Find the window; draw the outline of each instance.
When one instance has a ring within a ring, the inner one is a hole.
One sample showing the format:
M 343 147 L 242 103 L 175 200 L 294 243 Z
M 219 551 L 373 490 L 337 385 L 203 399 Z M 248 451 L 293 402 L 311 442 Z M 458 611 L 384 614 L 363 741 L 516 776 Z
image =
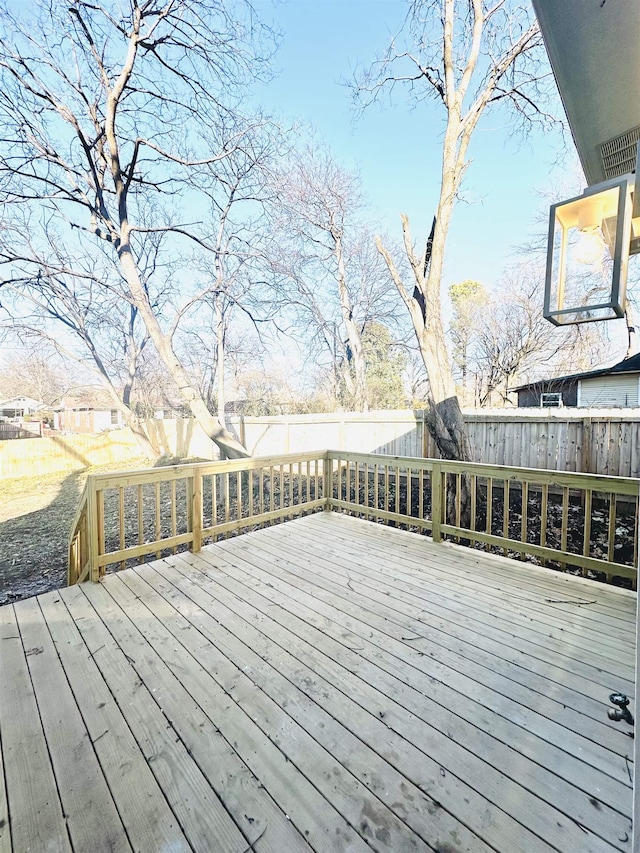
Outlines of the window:
M 562 396 L 561 392 L 548 392 L 541 394 L 540 403 L 541 407 L 560 407 L 563 405 Z

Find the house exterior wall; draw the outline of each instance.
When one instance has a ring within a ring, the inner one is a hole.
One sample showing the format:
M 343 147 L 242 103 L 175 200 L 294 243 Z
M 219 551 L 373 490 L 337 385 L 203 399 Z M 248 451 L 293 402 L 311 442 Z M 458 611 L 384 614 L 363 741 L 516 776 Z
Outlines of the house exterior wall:
M 109 430 L 122 427 L 123 421 L 121 413 L 116 410 L 70 409 L 66 409 L 57 413 L 57 421 L 56 428 L 68 433 L 87 434 L 98 433 Z
M 575 380 L 550 380 L 552 381 L 541 382 L 527 387 L 517 392 L 518 400 L 518 407 L 541 407 L 541 395 L 544 393 L 562 393 L 562 405 L 574 407 L 578 405 L 577 396 L 578 382 Z
M 583 379 L 579 381 L 578 396 L 578 406 L 590 408 L 637 407 L 639 402 L 639 374 L 627 374 L 617 375 L 610 375 Z

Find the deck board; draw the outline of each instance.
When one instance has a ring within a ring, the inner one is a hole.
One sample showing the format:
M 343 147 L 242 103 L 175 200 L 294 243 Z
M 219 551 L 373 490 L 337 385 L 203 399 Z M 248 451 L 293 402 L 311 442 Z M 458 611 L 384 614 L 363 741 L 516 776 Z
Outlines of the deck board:
M 401 602 L 400 609 L 405 614 L 410 607 L 414 610 L 418 601 L 417 617 L 421 622 L 421 629 L 436 642 L 445 637 L 449 649 L 481 666 L 500 670 L 510 678 L 545 695 L 553 695 L 564 704 L 598 720 L 602 719 L 602 692 L 611 676 L 604 676 L 606 683 L 602 684 L 602 672 L 588 665 L 576 673 L 574 659 L 550 648 L 516 636 L 507 630 L 504 623 L 489 625 L 486 620 L 474 619 L 467 606 L 461 611 L 440 590 L 423 596 L 421 587 L 413 583 L 406 593 L 404 586 L 394 580 L 390 588 L 389 583 L 366 575 L 360 576 L 356 565 L 350 569 L 351 579 L 358 578 L 362 584 L 361 589 L 381 591 L 388 601 L 393 597 Z
M 303 557 L 288 553 L 282 542 L 268 549 L 262 539 L 259 553 L 254 555 L 253 565 L 256 572 L 264 572 L 267 564 L 271 582 L 288 592 L 290 575 L 295 577 L 295 598 L 308 601 L 318 613 L 335 620 L 346 629 L 354 629 L 359 638 L 356 642 L 369 641 L 395 656 L 395 667 L 408 657 L 412 662 L 412 672 L 405 677 L 412 678 L 416 670 L 448 685 L 455 693 L 484 705 L 494 713 L 516 722 L 529 732 L 540 733 L 561 748 L 588 757 L 596 767 L 623 778 L 627 776 L 625 764 L 610 752 L 615 749 L 620 756 L 628 753 L 629 741 L 618 729 L 608 723 L 604 712 L 602 724 L 596 725 L 569 709 L 548 694 L 539 694 L 511 681 L 495 669 L 472 666 L 451 651 L 441 637 L 429 638 L 425 621 L 419 619 L 420 609 L 404 603 L 403 610 L 415 610 L 414 619 L 387 604 L 393 596 L 381 596 L 382 604 L 360 593 L 357 583 L 352 579 L 346 552 L 341 553 L 342 583 L 325 576 L 324 556 L 313 561 L 306 546 Z M 591 735 L 587 740 L 580 732 L 581 723 L 588 725 Z M 603 701 L 615 686 L 613 682 L 607 691 L 603 687 Z M 248 542 L 242 546 L 247 554 L 252 547 Z M 268 553 L 272 556 L 268 563 L 263 557 Z M 418 689 L 427 690 L 427 685 L 423 682 Z M 278 561 L 287 563 L 285 569 L 278 565 Z M 232 547 L 226 542 L 221 549 Z
M 274 615 L 260 631 L 269 631 L 276 642 L 268 642 L 255 630 L 237 625 L 233 631 L 246 637 L 246 642 L 258 651 L 261 659 L 272 663 L 318 703 L 328 709 L 372 748 L 380 750 L 380 743 L 387 741 L 382 754 L 389 763 L 401 767 L 404 773 L 439 802 L 448 801 L 448 807 L 458 813 L 476 811 L 479 815 L 486 807 L 486 799 L 492 797 L 495 807 L 492 826 L 485 828 L 491 843 L 510 844 L 510 849 L 544 849 L 535 838 L 523 835 L 522 830 L 502 813 L 509 800 L 512 804 L 511 812 L 548 835 L 555 835 L 562 849 L 570 849 L 583 838 L 572 822 L 563 827 L 559 814 L 538 801 L 532 821 L 531 799 L 524 785 L 507 780 L 499 768 L 518 766 L 518 774 L 527 779 L 527 785 L 541 788 L 551 802 L 558 796 L 557 777 L 526 761 L 495 739 L 483 739 L 474 728 L 476 751 L 483 751 L 490 763 L 458 745 L 460 720 L 455 720 L 456 734 L 447 731 L 454 721 L 449 711 L 445 709 L 446 722 L 442 733 L 433 727 L 434 705 L 417 692 L 414 701 L 403 706 L 392 697 L 398 696 L 402 683 L 393 684 L 390 679 L 385 692 L 378 691 L 351 669 L 337 665 L 335 656 L 321 653 L 321 639 L 303 645 L 298 637 L 283 631 L 273 631 Z M 563 806 L 570 808 L 574 817 L 588 824 L 594 810 L 585 797 L 567 788 L 562 792 Z M 295 656 L 305 667 L 300 675 L 300 666 L 283 660 L 285 647 L 295 648 Z M 246 619 L 254 620 L 238 595 L 233 613 L 244 609 Z M 442 770 L 444 774 L 446 790 L 434 789 Z M 330 686 L 337 688 L 342 694 L 337 704 Z M 609 828 L 612 832 L 620 823 L 614 814 Z M 610 810 L 603 806 L 597 820 L 601 826 L 604 809 L 611 818 Z M 212 606 L 201 598 L 200 607 Z M 308 672 L 316 674 L 313 682 L 309 680 Z M 218 618 L 224 618 L 224 613 L 218 611 Z
M 12 607 L 1 607 L 0 612 L 0 731 L 2 735 L 3 763 L 9 804 L 11 839 L 14 851 L 68 851 L 72 849 L 51 763 L 17 621 Z
M 541 629 L 528 609 L 528 601 L 518 596 L 507 600 L 507 606 L 496 607 L 497 601 L 483 599 L 473 588 L 465 595 L 451 589 L 452 577 L 459 564 L 459 548 L 448 564 L 444 562 L 447 573 L 445 582 L 438 581 L 437 586 L 421 582 L 422 566 L 403 551 L 397 554 L 391 546 L 382 553 L 373 551 L 370 539 L 360 540 L 370 556 L 377 556 L 376 573 L 368 573 L 359 558 L 349 563 L 349 542 L 352 548 L 355 535 L 352 531 L 345 544 L 320 551 L 312 540 L 303 535 L 293 539 L 289 530 L 274 547 L 300 548 L 300 543 L 308 541 L 308 546 L 334 574 L 344 576 L 344 566 L 349 564 L 351 588 L 356 580 L 362 581 L 367 593 L 372 589 L 382 589 L 384 594 L 402 602 L 400 608 L 403 614 L 413 606 L 413 613 L 430 613 L 429 624 L 434 613 L 445 613 L 445 622 L 462 625 L 464 632 L 475 627 L 479 635 L 495 638 L 502 645 L 525 648 L 528 659 L 552 660 L 555 665 L 565 666 L 567 672 L 578 672 L 580 678 L 609 688 L 613 680 L 622 679 L 629 688 L 632 683 L 633 667 L 625 647 L 633 642 L 635 628 L 631 621 L 625 631 L 616 630 L 613 654 L 601 655 L 598 649 L 585 648 L 590 614 L 580 605 L 577 616 L 584 626 L 581 642 L 576 642 L 573 633 L 566 630 L 577 615 L 562 615 L 548 629 Z M 429 582 L 436 579 L 437 572 L 447 557 L 438 555 L 438 566 L 434 569 L 429 563 Z M 412 568 L 411 585 L 403 581 Z M 473 609 L 468 608 L 470 595 L 474 603 Z M 547 593 L 549 597 L 554 594 L 552 587 Z M 505 659 L 499 653 L 498 659 L 501 663 Z
M 386 708 L 389 699 L 394 699 L 408 711 L 450 737 L 452 722 L 450 707 L 460 707 L 455 719 L 455 740 L 472 744 L 472 752 L 489 757 L 500 766 L 508 766 L 514 761 L 527 766 L 521 759 L 527 754 L 537 763 L 558 761 L 558 753 L 545 742 L 503 717 L 492 721 L 477 703 L 461 703 L 457 694 L 431 679 L 409 678 L 401 660 L 379 653 L 374 644 L 368 644 L 362 636 L 345 634 L 342 630 L 332 630 L 326 620 L 320 623 L 321 629 L 313 626 L 315 610 L 295 602 L 295 614 L 275 604 L 276 593 L 261 606 L 258 597 L 239 585 L 225 585 L 237 599 L 255 604 L 256 612 L 251 617 L 252 622 L 259 622 L 263 631 L 272 630 L 272 622 L 289 627 L 293 635 L 289 639 L 289 645 L 296 648 L 296 656 L 300 656 L 307 648 L 322 650 L 329 661 L 338 661 L 343 665 L 342 680 L 348 688 L 351 675 L 356 675 L 380 692 L 379 705 Z M 564 775 L 583 783 L 589 770 L 582 761 L 572 760 L 566 753 L 562 755 Z M 607 792 L 613 806 L 625 795 L 628 778 L 619 784 L 610 784 Z M 501 746 L 510 742 L 517 743 L 517 751 Z M 529 775 L 540 768 L 528 767 Z M 363 685 L 356 681 L 351 687 L 358 686 L 362 691 Z M 591 773 L 595 783 L 599 774 Z M 218 578 L 217 587 L 222 585 Z
M 84 597 L 79 596 L 71 611 L 110 691 L 117 697 L 128 697 L 126 702 L 120 701 L 120 710 L 172 811 L 176 816 L 187 839 L 196 850 L 207 851 L 202 839 L 213 837 L 220 839 L 220 846 L 231 853 L 239 853 L 246 848 L 246 841 L 227 812 L 200 769 L 193 761 L 186 746 L 155 700 L 153 695 L 138 676 L 137 659 L 140 653 L 137 637 L 133 640 L 138 647 L 135 658 L 126 656 L 121 636 L 129 628 L 123 614 L 107 600 L 100 608 L 101 618 Z M 156 689 L 161 689 L 162 683 L 158 678 Z M 195 809 L 193 803 L 198 803 L 200 807 Z M 128 638 L 134 629 L 127 632 Z M 98 594 L 104 591 L 96 588 Z
M 311 742 L 301 743 L 288 718 L 278 718 L 268 727 L 271 737 L 265 737 L 258 722 L 263 714 L 268 717 L 269 710 L 260 692 L 253 689 L 252 681 L 207 643 L 200 632 L 151 589 L 145 592 L 144 602 L 136 593 L 130 591 L 124 578 L 112 577 L 103 589 L 89 588 L 86 593 L 94 602 L 109 593 L 143 632 L 133 642 L 121 633 L 117 636 L 126 654 L 138 664 L 147 650 L 145 643 L 158 651 L 156 666 L 162 666 L 161 660 L 187 689 L 241 758 L 258 778 L 269 777 L 267 790 L 280 805 L 291 823 L 311 842 L 330 849 L 336 838 L 349 850 L 365 850 L 366 845 L 297 768 L 294 757 L 299 757 L 297 750 L 310 750 L 311 760 L 322 758 Z M 279 749 L 279 740 L 291 737 L 294 758 Z M 156 672 L 148 668 L 144 674 L 150 682 L 155 682 Z M 254 694 L 244 700 L 244 693 Z M 179 641 L 173 632 L 180 633 Z
M 39 711 L 41 721 L 62 806 L 72 845 L 76 849 L 130 850 L 126 834 L 75 700 L 67 681 L 42 612 L 35 597 L 15 604 L 15 612 Z M 101 843 L 96 846 L 95 838 L 101 839 Z
M 326 511 L 107 576 L 101 584 L 83 584 L 0 609 L 0 853 L 55 850 L 220 851 L 270 853 L 314 851 L 438 851 L 476 853 L 609 853 L 630 850 L 632 742 L 627 728 L 606 719 L 609 691 L 634 692 L 635 595 L 482 552 L 449 545 L 340 514 Z
M 162 850 L 163 846 L 180 851 L 190 849 L 187 841 L 125 719 L 120 706 L 102 677 L 92 652 L 85 645 L 78 627 L 67 607 L 73 600 L 84 596 L 79 587 L 71 587 L 62 594 L 50 593 L 39 597 L 38 599 L 78 706 L 132 847 L 136 850 Z M 10 789 L 10 811 L 13 820 L 13 808 Z M 96 839 L 96 846 L 99 850 L 103 839 Z M 84 770 L 79 764 L 78 774 Z M 20 848 L 14 847 L 16 853 Z
M 634 653 L 619 645 L 619 633 L 631 640 L 635 630 L 634 623 L 628 619 L 621 625 L 617 623 L 614 630 L 603 631 L 597 622 L 598 614 L 587 611 L 588 605 L 578 603 L 572 612 L 554 610 L 556 604 L 544 600 L 552 597 L 548 588 L 545 598 L 536 600 L 534 596 L 523 595 L 521 587 L 513 581 L 519 576 L 515 573 L 503 579 L 502 588 L 490 589 L 481 582 L 467 583 L 455 573 L 461 550 L 444 544 L 437 566 L 430 566 L 430 579 L 437 580 L 437 593 L 439 597 L 445 596 L 451 601 L 467 604 L 469 595 L 473 595 L 474 604 L 478 614 L 493 615 L 495 620 L 495 603 L 504 602 L 499 611 L 501 625 L 513 631 L 524 629 L 534 640 L 541 634 L 547 646 L 549 639 L 560 641 L 564 653 L 570 652 L 572 659 L 593 661 L 604 657 L 603 663 L 613 663 L 610 651 L 615 651 L 615 664 L 628 664 L 628 670 L 633 675 Z M 372 546 L 371 538 L 367 536 L 367 551 L 383 560 L 378 566 L 380 573 L 388 573 L 392 564 L 399 578 L 416 577 L 415 571 L 420 571 L 420 551 L 415 557 L 414 542 L 399 546 L 396 530 L 389 530 L 389 542 L 382 551 Z M 341 546 L 333 544 L 328 552 L 340 563 L 346 542 L 350 542 L 355 534 L 353 530 L 342 539 L 336 537 Z M 479 552 L 472 552 L 471 560 L 482 566 L 486 557 Z M 428 596 L 430 590 L 422 583 L 419 591 L 421 596 Z M 596 648 L 585 648 L 585 641 L 592 643 Z M 559 612 L 565 615 L 564 621 L 558 619 Z M 550 583 L 556 576 L 551 574 Z

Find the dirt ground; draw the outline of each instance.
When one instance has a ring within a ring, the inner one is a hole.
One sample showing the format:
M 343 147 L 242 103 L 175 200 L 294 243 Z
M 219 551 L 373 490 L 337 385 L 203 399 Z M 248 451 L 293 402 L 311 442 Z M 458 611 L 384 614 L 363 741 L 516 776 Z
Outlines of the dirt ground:
M 0 605 L 58 588 L 66 584 L 67 558 L 67 541 L 70 527 L 87 475 L 109 471 L 147 467 L 149 463 L 142 458 L 133 458 L 128 464 L 118 463 L 114 465 L 94 467 L 69 473 L 59 473 L 43 477 L 22 477 L 0 481 Z

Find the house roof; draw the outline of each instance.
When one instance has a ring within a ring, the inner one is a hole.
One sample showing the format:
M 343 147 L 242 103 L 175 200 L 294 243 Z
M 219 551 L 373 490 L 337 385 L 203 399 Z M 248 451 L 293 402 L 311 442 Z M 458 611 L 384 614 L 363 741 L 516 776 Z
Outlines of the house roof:
M 632 2 L 616 2 L 576 0 L 533 0 L 533 4 L 572 133 L 588 183 L 591 185 L 635 170 L 636 141 L 640 134 L 640 99 L 636 96 L 640 69 L 640 53 L 637 48 L 640 38 L 640 4 Z M 615 139 L 620 141 L 610 147 L 606 144 Z
M 0 409 L 11 409 L 16 408 L 20 409 L 25 408 L 38 409 L 43 408 L 45 404 L 41 401 L 36 400 L 32 398 L 24 396 L 16 396 L 6 400 L 0 401 Z
M 551 383 L 558 383 L 573 380 L 578 380 L 586 378 L 594 378 L 607 375 L 632 373 L 636 372 L 640 373 L 640 352 L 611 366 L 584 372 L 555 377 L 544 378 L 509 389 L 516 392 L 531 388 L 537 387 Z
M 75 410 L 93 410 L 106 411 L 114 408 L 114 404 L 108 392 L 100 388 L 88 388 L 79 396 L 66 395 L 58 400 L 53 407 L 54 411 Z

